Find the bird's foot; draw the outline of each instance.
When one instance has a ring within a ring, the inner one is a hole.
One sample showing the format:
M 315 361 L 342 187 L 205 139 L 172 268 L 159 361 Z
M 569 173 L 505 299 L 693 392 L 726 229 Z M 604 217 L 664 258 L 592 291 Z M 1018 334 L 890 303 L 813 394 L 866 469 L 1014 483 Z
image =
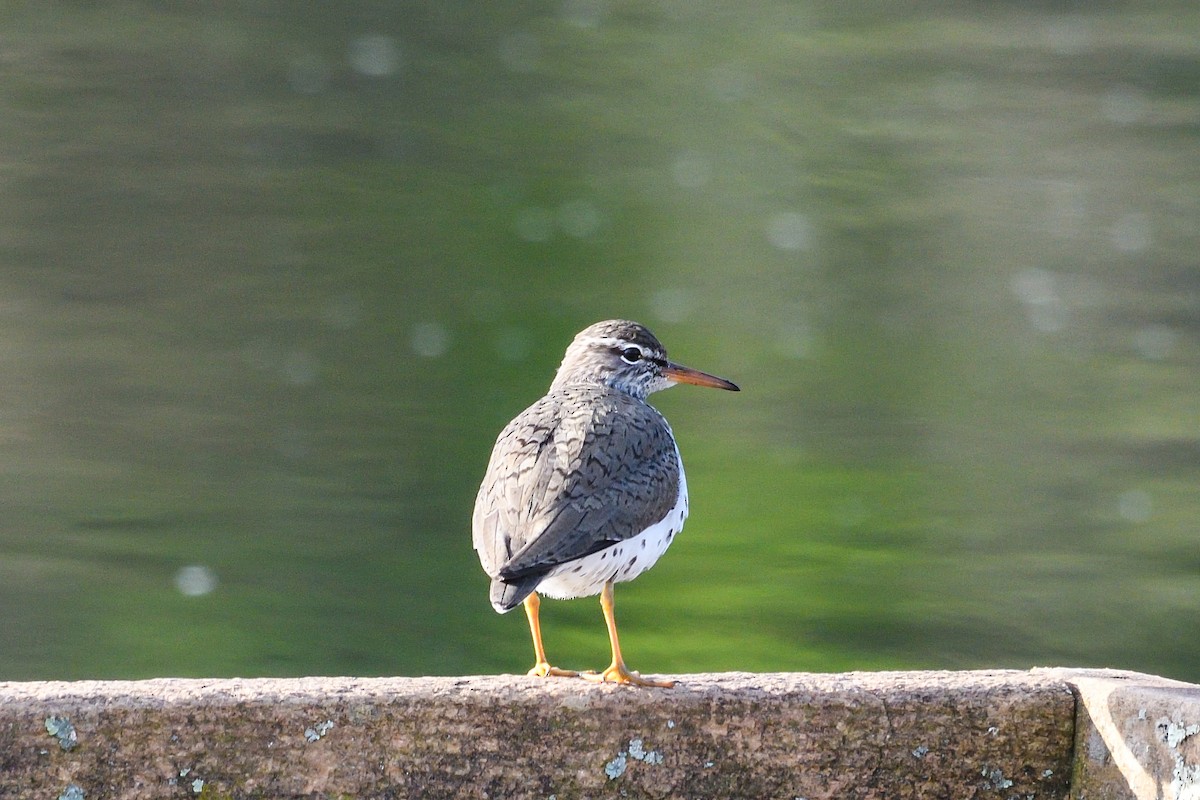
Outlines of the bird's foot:
M 628 685 L 663 688 L 672 688 L 676 682 L 672 680 L 655 680 L 644 678 L 637 672 L 628 669 L 625 664 L 617 662 L 611 665 L 602 672 L 586 671 L 579 676 L 587 680 L 599 683 L 606 683 L 610 682 Z
M 528 671 L 527 675 L 537 677 L 578 677 L 580 673 L 551 666 L 549 663 L 543 661 L 537 663 Z

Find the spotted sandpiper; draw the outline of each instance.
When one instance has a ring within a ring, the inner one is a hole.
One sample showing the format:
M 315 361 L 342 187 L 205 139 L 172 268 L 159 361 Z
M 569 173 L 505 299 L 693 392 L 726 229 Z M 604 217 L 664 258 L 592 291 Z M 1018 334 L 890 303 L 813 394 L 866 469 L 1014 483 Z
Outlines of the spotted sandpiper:
M 576 676 L 582 674 L 551 666 L 544 653 L 539 622 L 540 595 L 561 599 L 599 594 L 610 641 L 613 662 L 601 673 L 581 673 L 590 680 L 669 688 L 674 682 L 649 680 L 628 669 L 620 651 L 614 614 L 613 584 L 631 580 L 654 565 L 681 529 L 688 512 L 688 494 L 681 458 L 669 424 L 646 400 L 650 393 L 681 383 L 738 391 L 730 381 L 668 361 L 665 348 L 645 326 L 626 320 L 607 320 L 590 326 L 574 336 L 547 394 L 512 420 L 499 435 L 477 497 L 473 517 L 473 543 L 486 573 L 491 577 L 490 599 L 497 612 L 504 613 L 523 603 L 533 638 L 535 661 L 530 676 Z

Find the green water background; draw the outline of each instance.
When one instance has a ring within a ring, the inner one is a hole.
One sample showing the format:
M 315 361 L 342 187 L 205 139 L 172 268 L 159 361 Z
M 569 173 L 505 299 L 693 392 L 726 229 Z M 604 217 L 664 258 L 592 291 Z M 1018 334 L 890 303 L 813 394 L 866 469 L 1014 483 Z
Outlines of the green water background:
M 1195 3 L 565 2 L 5 3 L 0 16 L 0 679 L 516 672 L 532 662 L 522 615 L 495 616 L 470 541 L 470 509 L 495 433 L 546 388 L 570 335 L 595 320 L 622 315 L 648 323 L 679 361 L 738 381 L 740 396 L 681 387 L 653 399 L 673 424 L 688 470 L 692 513 L 684 533 L 655 569 L 616 595 L 630 665 L 652 672 L 1114 665 L 1200 681 L 1200 8 Z M 550 658 L 566 667 L 603 667 L 608 645 L 594 599 L 542 607 Z

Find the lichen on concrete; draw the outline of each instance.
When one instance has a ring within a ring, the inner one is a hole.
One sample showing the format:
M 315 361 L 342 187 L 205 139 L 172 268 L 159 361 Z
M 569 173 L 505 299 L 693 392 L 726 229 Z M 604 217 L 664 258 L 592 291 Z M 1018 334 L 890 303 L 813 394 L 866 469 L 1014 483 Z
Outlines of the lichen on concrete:
M 81 787 L 75 784 L 69 784 L 66 788 L 58 797 L 57 800 L 85 800 L 86 795 Z
M 662 754 L 655 750 L 647 750 L 641 738 L 634 738 L 629 741 L 628 750 L 628 755 L 632 758 L 652 765 L 663 764 L 663 759 Z
M 68 751 L 77 746 L 78 742 L 77 730 L 67 717 L 51 716 L 45 719 L 45 730 L 57 740 L 61 748 Z
M 1013 785 L 1013 781 L 1005 777 L 1001 769 L 990 769 L 986 767 L 981 771 L 981 775 L 985 778 L 984 786 L 989 789 L 1000 790 L 1010 789 Z
M 618 753 L 616 757 L 606 763 L 604 767 L 604 772 L 609 780 L 615 780 L 621 777 L 625 772 L 627 768 L 627 754 L 623 751 Z
M 305 729 L 304 734 L 306 740 L 310 742 L 314 742 L 318 741 L 330 731 L 334 728 L 334 722 L 327 720 L 326 721 Z
M 1200 732 L 1200 724 L 1194 723 L 1186 726 L 1169 719 L 1164 718 L 1155 726 L 1161 733 L 1164 741 L 1169 748 L 1176 749 L 1188 738 Z

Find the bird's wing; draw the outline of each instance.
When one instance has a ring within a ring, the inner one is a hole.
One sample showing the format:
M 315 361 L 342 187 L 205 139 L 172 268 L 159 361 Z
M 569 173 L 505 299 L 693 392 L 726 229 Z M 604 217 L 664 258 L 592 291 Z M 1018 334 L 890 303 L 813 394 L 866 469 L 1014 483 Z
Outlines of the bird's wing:
M 474 511 L 474 543 L 487 573 L 509 581 L 548 570 L 634 536 L 666 516 L 677 500 L 679 471 L 677 451 L 667 423 L 653 408 L 621 393 L 582 389 L 553 393 L 513 420 L 499 437 Z
M 530 503 L 522 503 L 522 491 L 533 497 L 534 474 L 545 472 L 549 456 L 542 453 L 554 442 L 555 430 L 550 421 L 556 417 L 559 404 L 554 398 L 544 397 L 512 420 L 498 436 L 477 496 L 472 519 L 473 545 L 487 574 L 494 578 L 524 542 L 522 518 L 529 514 L 520 511 Z

